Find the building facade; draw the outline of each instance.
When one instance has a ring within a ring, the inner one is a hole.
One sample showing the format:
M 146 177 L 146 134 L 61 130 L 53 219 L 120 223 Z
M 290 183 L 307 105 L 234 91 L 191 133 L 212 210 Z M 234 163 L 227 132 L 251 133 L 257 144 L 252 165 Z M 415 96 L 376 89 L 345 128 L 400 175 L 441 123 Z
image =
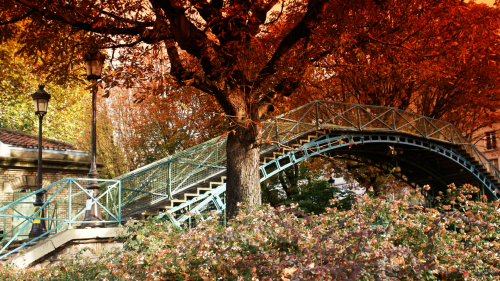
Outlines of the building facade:
M 38 136 L 7 129 L 0 127 L 0 208 L 18 200 L 25 198 L 22 202 L 0 213 L 5 214 L 27 215 L 32 216 L 34 209 L 33 204 L 35 196 L 29 196 L 37 189 L 38 145 Z M 42 187 L 48 186 L 66 177 L 86 178 L 90 165 L 90 157 L 87 152 L 77 150 L 74 145 L 50 139 L 42 138 Z M 46 200 L 54 195 L 53 202 L 61 201 L 56 209 L 56 204 L 49 205 L 46 211 L 47 215 L 57 216 L 63 218 L 68 216 L 67 199 L 70 189 L 66 186 L 59 191 L 59 184 L 48 189 L 44 196 Z M 0 240 L 2 235 L 8 237 L 17 231 L 12 230 L 20 229 L 26 223 L 26 219 L 6 217 L 0 217 Z M 80 204 L 84 205 L 85 196 L 80 196 L 74 200 L 73 204 L 84 201 Z M 23 232 L 20 238 L 25 238 L 32 227 L 28 226 Z M 103 166 L 99 163 L 98 169 Z
M 496 123 L 491 126 L 483 128 L 476 133 L 473 138 L 472 142 L 485 156 L 492 164 L 499 168 L 500 152 L 500 123 Z

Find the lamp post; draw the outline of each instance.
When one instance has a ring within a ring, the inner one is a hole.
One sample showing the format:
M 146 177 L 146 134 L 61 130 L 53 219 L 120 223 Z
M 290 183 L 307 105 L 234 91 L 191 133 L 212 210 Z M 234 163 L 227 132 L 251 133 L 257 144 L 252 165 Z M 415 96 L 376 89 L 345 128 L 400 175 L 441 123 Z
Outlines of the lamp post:
M 332 190 L 335 186 L 335 182 L 334 175 L 332 175 L 329 179 L 329 181 L 328 179 L 329 186 Z M 335 191 L 332 191 L 332 199 L 335 198 Z
M 42 126 L 43 116 L 47 113 L 48 105 L 51 95 L 47 93 L 44 89 L 44 85 L 39 85 L 39 89 L 33 94 L 31 96 L 33 100 L 35 109 L 35 113 L 39 118 L 38 150 L 38 159 L 37 182 L 37 192 L 42 188 Z M 32 228 L 29 234 L 29 238 L 35 238 L 40 236 L 47 232 L 45 225 L 45 221 L 40 219 L 44 217 L 44 210 L 42 209 L 38 215 L 37 214 L 38 219 L 34 219 L 32 223 Z M 38 192 L 36 195 L 36 199 L 34 203 L 34 213 L 40 210 L 40 209 L 44 204 L 44 199 L 43 197 L 45 192 Z
M 92 81 L 92 108 L 91 131 L 91 161 L 90 170 L 88 175 L 90 179 L 97 179 L 99 174 L 98 173 L 96 165 L 96 104 L 97 84 L 97 80 L 101 78 L 101 73 L 104 60 L 104 55 L 97 50 L 91 50 L 84 55 L 84 58 L 88 80 Z M 81 225 L 82 228 L 89 227 L 105 227 L 102 217 L 100 207 L 97 203 L 93 203 L 91 197 L 87 197 L 85 217 L 84 220 L 91 223 L 85 223 Z M 99 186 L 96 180 L 90 180 L 88 186 L 86 187 L 88 192 L 95 198 L 97 198 L 99 194 Z
M 328 181 L 330 188 L 334 188 L 335 186 L 335 182 L 334 175 L 332 175 Z

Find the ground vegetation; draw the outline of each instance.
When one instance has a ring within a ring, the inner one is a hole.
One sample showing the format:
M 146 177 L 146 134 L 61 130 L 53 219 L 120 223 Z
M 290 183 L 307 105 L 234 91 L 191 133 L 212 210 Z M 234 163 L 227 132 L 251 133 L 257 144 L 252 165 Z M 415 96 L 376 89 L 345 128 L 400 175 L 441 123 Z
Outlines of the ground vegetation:
M 242 205 L 238 215 L 231 219 L 225 227 L 215 219 L 202 222 L 192 229 L 179 228 L 170 223 L 167 215 L 144 222 L 129 222 L 126 227 L 124 249 L 102 254 L 97 262 L 83 256 L 86 250 L 61 262 L 41 269 L 15 270 L 7 264 L 0 267 L 0 277 L 4 280 L 129 280 L 326 280 L 497 280 L 500 275 L 499 261 L 500 257 L 498 202 L 488 202 L 486 196 L 478 196 L 479 188 L 469 185 L 458 187 L 453 184 L 436 198 L 439 203 L 433 209 L 411 204 L 405 197 L 401 200 L 392 200 L 366 195 L 349 209 L 327 208 L 323 214 L 314 215 L 306 213 L 297 205 L 274 207 L 264 205 L 259 207 Z M 412 190 L 413 194 L 432 189 L 426 185 L 422 190 Z

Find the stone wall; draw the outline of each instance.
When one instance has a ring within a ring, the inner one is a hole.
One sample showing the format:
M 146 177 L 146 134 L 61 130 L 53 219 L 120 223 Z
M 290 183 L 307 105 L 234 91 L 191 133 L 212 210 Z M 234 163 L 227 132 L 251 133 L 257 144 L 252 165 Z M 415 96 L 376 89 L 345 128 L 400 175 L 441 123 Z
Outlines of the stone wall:
M 23 197 L 20 193 L 28 195 L 29 193 L 19 191 L 23 190 L 30 191 L 36 191 L 36 172 L 23 170 L 0 170 L 0 208 L 11 202 L 15 199 L 19 199 Z M 68 219 L 69 205 L 68 200 L 63 200 L 69 196 L 69 185 L 66 185 L 55 195 L 52 201 L 57 202 L 57 216 L 54 212 L 56 204 L 50 204 L 46 210 L 46 217 L 56 217 L 60 219 Z M 88 174 L 70 174 L 62 172 L 45 172 L 43 176 L 42 186 L 45 187 L 62 179 L 69 177 L 86 178 Z M 72 198 L 72 212 L 73 216 L 85 206 L 86 195 L 83 194 Z M 0 217 L 0 231 L 8 232 L 12 227 L 14 218 L 8 217 Z M 62 184 L 49 188 L 44 200 L 48 200 L 52 195 L 58 191 Z M 10 208 L 0 214 L 12 214 L 17 213 Z M 73 184 L 72 189 L 73 194 L 82 190 Z M 27 207 L 29 208 L 28 204 L 23 204 L 25 208 L 21 208 L 25 213 Z M 85 188 L 86 182 L 81 180 L 80 184 Z M 51 228 L 55 226 L 55 222 L 46 226 Z

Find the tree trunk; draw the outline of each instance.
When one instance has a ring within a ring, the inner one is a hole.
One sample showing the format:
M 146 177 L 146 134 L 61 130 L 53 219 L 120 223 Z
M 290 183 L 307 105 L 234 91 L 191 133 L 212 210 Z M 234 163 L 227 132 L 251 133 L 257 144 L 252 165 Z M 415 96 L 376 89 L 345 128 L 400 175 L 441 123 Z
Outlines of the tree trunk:
M 238 201 L 251 205 L 261 205 L 260 175 L 259 168 L 260 146 L 259 141 L 261 138 L 261 128 L 258 126 L 250 125 L 248 128 L 242 127 L 236 128 L 236 134 L 230 133 L 227 142 L 227 182 L 226 195 L 227 201 L 226 212 L 229 219 L 236 215 Z

